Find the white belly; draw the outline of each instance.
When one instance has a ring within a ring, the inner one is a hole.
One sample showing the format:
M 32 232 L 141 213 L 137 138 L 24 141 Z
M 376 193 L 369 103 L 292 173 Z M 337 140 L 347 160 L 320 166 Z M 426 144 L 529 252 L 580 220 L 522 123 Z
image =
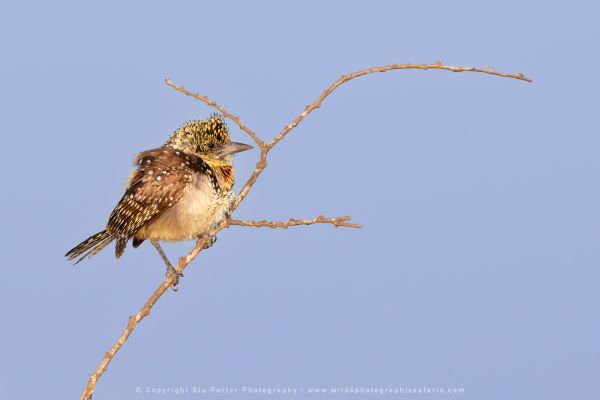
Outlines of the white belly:
M 175 241 L 192 240 L 208 231 L 214 225 L 222 220 L 233 198 L 233 191 L 223 192 L 219 195 L 214 191 L 208 177 L 195 177 L 190 187 L 180 200 L 154 221 L 143 228 L 144 232 L 140 236 L 159 241 Z

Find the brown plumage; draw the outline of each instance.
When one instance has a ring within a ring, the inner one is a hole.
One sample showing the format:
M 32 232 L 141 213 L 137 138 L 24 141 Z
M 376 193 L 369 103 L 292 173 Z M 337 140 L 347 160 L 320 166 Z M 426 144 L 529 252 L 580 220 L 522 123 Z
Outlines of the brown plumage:
M 146 238 L 157 242 L 161 240 L 173 241 L 193 239 L 203 234 L 223 218 L 233 198 L 234 169 L 231 162 L 232 154 L 249 149 L 250 146 L 231 142 L 226 126 L 220 116 L 214 115 L 204 121 L 192 121 L 177 130 L 162 147 L 142 152 L 134 159 L 137 168 L 131 176 L 123 196 L 110 215 L 106 229 L 90 237 L 65 254 L 71 260 L 78 258 L 77 263 L 85 258 L 96 254 L 114 240 L 116 241 L 115 254 L 118 259 L 122 255 L 129 239 L 133 238 L 133 246 L 138 247 Z

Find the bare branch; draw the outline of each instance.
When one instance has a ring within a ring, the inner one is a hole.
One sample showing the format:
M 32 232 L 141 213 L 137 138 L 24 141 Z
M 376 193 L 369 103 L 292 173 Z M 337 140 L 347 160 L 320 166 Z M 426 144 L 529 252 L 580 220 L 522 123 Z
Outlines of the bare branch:
M 237 117 L 233 115 L 221 106 L 207 97 L 192 92 L 166 78 L 165 83 L 176 90 L 203 102 L 209 106 L 213 107 L 235 123 L 254 140 L 260 150 L 259 159 L 252 174 L 240 191 L 230 207 L 230 213 L 234 212 L 256 182 L 261 173 L 267 166 L 267 156 L 270 150 L 305 118 L 313 110 L 320 107 L 322 103 L 337 87 L 355 78 L 377 72 L 382 72 L 401 69 L 434 69 L 447 70 L 455 72 L 476 72 L 532 82 L 521 74 L 510 74 L 498 72 L 490 68 L 485 69 L 477 68 L 447 66 L 438 62 L 434 64 L 396 64 L 362 70 L 348 75 L 343 75 L 327 89 L 293 121 L 287 125 L 267 144 L 263 141 Z M 104 356 L 98 367 L 89 377 L 87 385 L 81 396 L 81 400 L 87 400 L 91 398 L 99 379 L 116 354 L 126 342 L 133 331 L 145 317 L 149 315 L 153 306 L 168 289 L 175 283 L 173 275 L 169 275 L 153 293 L 136 315 L 130 317 L 126 327 L 121 335 L 108 352 Z M 207 236 L 214 235 L 220 231 L 232 225 L 257 227 L 286 228 L 292 226 L 326 223 L 339 227 L 361 228 L 360 224 L 349 223 L 350 217 L 327 218 L 320 216 L 312 220 L 266 221 L 247 221 L 224 219 L 209 231 Z M 179 259 L 176 270 L 181 273 L 200 253 L 208 241 L 205 236 L 199 240 L 191 251 L 186 256 Z
M 230 113 L 223 107 L 211 100 L 206 96 L 199 95 L 198 93 L 194 93 L 181 86 L 177 85 L 169 79 L 165 79 L 165 83 L 169 86 L 180 92 L 192 97 L 205 103 L 210 106 L 215 108 L 219 111 L 226 117 L 230 119 L 234 122 L 244 131 L 251 137 L 260 148 L 264 147 L 264 142 L 250 129 L 236 116 Z
M 229 219 L 229 225 L 234 225 L 250 227 L 260 227 L 281 228 L 286 229 L 292 226 L 320 224 L 331 224 L 337 227 L 343 227 L 362 228 L 361 224 L 345 222 L 351 220 L 350 216 L 331 218 L 327 218 L 323 216 L 316 217 L 318 218 L 301 220 L 291 218 L 287 221 L 271 221 L 263 220 L 257 221 L 239 220 Z
M 282 131 L 269 142 L 266 146 L 270 149 L 284 137 L 293 129 L 309 114 L 315 109 L 320 107 L 323 101 L 336 89 L 343 84 L 355 78 L 374 73 L 380 73 L 393 70 L 408 69 L 420 69 L 424 70 L 433 69 L 446 70 L 454 72 L 475 72 L 489 74 L 507 78 L 511 78 L 531 82 L 533 81 L 525 77 L 522 73 L 512 74 L 499 72 L 490 67 L 486 68 L 479 68 L 452 66 L 447 66 L 438 61 L 433 64 L 395 64 L 379 67 L 375 67 L 358 71 L 347 75 L 343 75 L 323 92 L 320 97 L 311 104 L 306 106 L 304 111 L 291 123 L 285 126 Z

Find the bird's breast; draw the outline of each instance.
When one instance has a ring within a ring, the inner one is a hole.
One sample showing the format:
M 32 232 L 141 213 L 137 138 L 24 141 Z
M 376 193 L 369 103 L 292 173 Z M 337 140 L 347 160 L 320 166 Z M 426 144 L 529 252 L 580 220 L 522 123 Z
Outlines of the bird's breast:
M 233 199 L 233 190 L 216 190 L 214 182 L 209 176 L 201 174 L 195 174 L 191 184 L 178 202 L 168 209 L 158 218 L 140 230 L 136 235 L 145 238 L 163 241 L 171 241 L 192 240 L 208 231 L 214 225 L 222 220 Z

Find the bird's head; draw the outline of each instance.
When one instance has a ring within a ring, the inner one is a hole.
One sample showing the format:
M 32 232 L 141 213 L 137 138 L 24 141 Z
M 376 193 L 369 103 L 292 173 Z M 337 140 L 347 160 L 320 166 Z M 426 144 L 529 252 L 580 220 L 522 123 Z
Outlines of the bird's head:
M 213 114 L 205 120 L 195 120 L 187 122 L 172 134 L 166 144 L 183 152 L 196 155 L 205 159 L 229 163 L 231 162 L 231 156 L 236 153 L 251 149 L 252 146 L 236 142 L 231 142 L 228 128 L 221 115 L 217 114 Z

